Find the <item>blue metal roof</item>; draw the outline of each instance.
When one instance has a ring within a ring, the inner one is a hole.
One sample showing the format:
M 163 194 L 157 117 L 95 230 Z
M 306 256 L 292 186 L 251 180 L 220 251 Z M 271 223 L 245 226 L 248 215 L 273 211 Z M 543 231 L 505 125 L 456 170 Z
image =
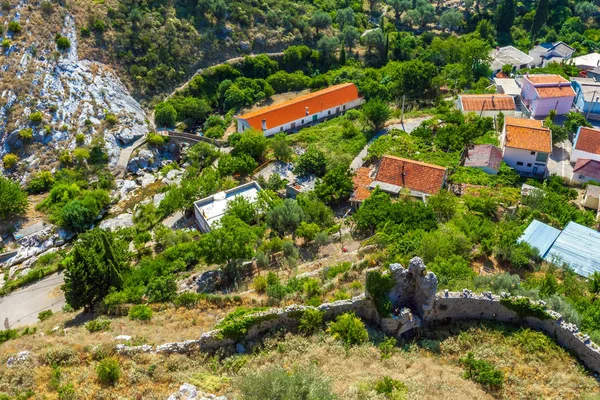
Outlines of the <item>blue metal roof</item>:
M 594 230 L 573 222 L 569 223 L 555 241 L 545 258 L 548 261 L 555 261 L 554 258 L 569 265 L 578 274 L 586 277 L 592 274 L 596 271 L 600 271 L 600 233 Z
M 538 249 L 540 257 L 544 258 L 555 241 L 560 235 L 561 231 L 537 220 L 533 220 L 529 226 L 526 229 L 518 241 L 527 243 L 534 248 Z

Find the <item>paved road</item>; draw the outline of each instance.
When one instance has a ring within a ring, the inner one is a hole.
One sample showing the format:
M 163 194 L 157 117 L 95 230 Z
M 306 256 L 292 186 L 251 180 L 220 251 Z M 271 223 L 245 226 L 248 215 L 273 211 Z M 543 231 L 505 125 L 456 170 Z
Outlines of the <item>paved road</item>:
M 378 138 L 388 133 L 390 130 L 399 129 L 403 130 L 409 133 L 419 126 L 423 122 L 431 117 L 420 117 L 418 118 L 407 119 L 403 124 L 398 123 L 389 125 L 379 132 L 374 136 L 354 159 L 350 165 L 350 170 L 355 171 L 364 164 L 364 160 L 368 153 L 368 149 L 371 144 Z
M 571 179 L 573 172 L 573 167 L 570 162 L 571 155 L 572 149 L 572 143 L 568 139 L 560 143 L 556 143 L 550 156 L 548 162 L 547 167 L 550 173 L 556 175 L 570 179 Z
M 61 309 L 65 303 L 64 295 L 60 288 L 64 281 L 63 273 L 61 272 L 49 276 L 36 283 L 15 291 L 8 295 L 0 299 L 0 330 L 4 330 L 6 326 L 6 319 L 8 319 L 8 327 L 12 328 L 17 327 L 34 324 L 38 321 L 37 317 L 39 312 L 49 309 L 53 311 L 57 311 Z
M 113 169 L 114 174 L 118 177 L 123 178 L 125 177 L 127 170 L 127 166 L 134 150 L 135 150 L 141 146 L 146 142 L 146 135 L 134 141 L 132 145 L 122 148 L 117 163 Z

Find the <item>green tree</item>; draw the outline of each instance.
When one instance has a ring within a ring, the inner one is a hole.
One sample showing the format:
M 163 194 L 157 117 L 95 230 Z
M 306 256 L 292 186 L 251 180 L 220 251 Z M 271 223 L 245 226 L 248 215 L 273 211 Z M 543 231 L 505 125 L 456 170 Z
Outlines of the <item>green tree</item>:
M 439 21 L 441 26 L 445 29 L 452 29 L 460 27 L 464 19 L 463 14 L 459 11 L 455 9 L 450 9 L 443 12 L 440 17 Z
M 267 147 L 267 140 L 262 132 L 254 130 L 247 130 L 241 134 L 241 136 L 234 146 L 234 155 L 245 154 L 249 155 L 255 159 L 261 158 Z
M 239 196 L 227 203 L 227 208 L 224 214 L 233 216 L 241 220 L 247 224 L 250 225 L 254 224 L 258 222 L 258 215 L 257 210 L 255 204 L 249 202 L 244 196 Z
M 352 7 L 348 7 L 341 9 L 337 10 L 336 19 L 340 30 L 342 30 L 347 26 L 353 26 L 355 23 L 355 16 Z
M 514 20 L 516 15 L 515 2 L 514 0 L 501 0 L 497 9 L 496 14 L 496 29 L 499 35 L 510 35 L 510 30 L 514 24 Z
M 402 13 L 407 11 L 411 9 L 412 7 L 412 2 L 409 0 L 387 0 L 387 3 L 394 9 L 395 15 L 395 19 L 399 21 Z
M 464 70 L 465 78 L 467 82 L 474 82 L 482 77 L 489 76 L 490 52 L 490 44 L 480 39 L 469 39 L 460 48 L 460 57 Z
M 307 242 L 313 241 L 316 237 L 319 232 L 320 232 L 320 228 L 318 224 L 314 223 L 307 223 L 304 220 L 296 230 L 295 235 L 302 238 Z
M 296 199 L 298 203 L 302 208 L 306 218 L 307 222 L 313 222 L 318 224 L 322 228 L 326 228 L 332 226 L 334 222 L 334 216 L 332 210 L 315 196 L 313 192 L 306 194 L 300 194 Z
M 282 237 L 287 234 L 294 233 L 296 230 L 305 219 L 305 215 L 303 210 L 296 200 L 290 199 L 286 199 L 267 213 L 267 225 L 274 231 L 278 233 Z
M 427 203 L 432 209 L 435 213 L 437 217 L 439 222 L 444 222 L 448 221 L 453 218 L 456 213 L 458 206 L 459 202 L 457 197 L 452 193 L 446 190 L 441 190 L 437 195 L 431 196 L 427 199 Z
M 345 344 L 349 346 L 362 344 L 368 340 L 368 332 L 363 322 L 353 313 L 347 313 L 338 316 L 333 324 L 331 324 L 327 330 L 335 339 L 340 340 Z
M 316 36 L 319 36 L 321 29 L 325 29 L 331 25 L 332 21 L 330 16 L 328 13 L 321 11 L 316 11 L 313 15 L 310 20 L 310 25 L 315 28 L 316 32 Z
M 536 9 L 534 17 L 531 28 L 531 42 L 533 43 L 543 25 L 546 23 L 548 16 L 550 12 L 550 0 L 539 0 Z
M 243 261 L 250 260 L 254 254 L 254 245 L 256 241 L 256 234 L 250 226 L 238 218 L 230 215 L 226 215 L 221 218 L 219 226 L 215 227 L 208 233 L 202 237 L 199 244 L 201 253 L 206 262 L 210 264 L 226 264 L 226 270 L 229 276 L 234 278 L 238 276 L 238 268 Z
M 385 76 L 390 82 L 389 86 L 391 95 L 398 100 L 405 96 L 410 99 L 418 100 L 427 99 L 435 99 L 438 95 L 439 89 L 435 82 L 434 78 L 438 75 L 437 67 L 432 63 L 419 60 L 412 60 L 403 62 L 389 62 L 384 69 Z
M 327 165 L 327 160 L 323 152 L 312 146 L 307 149 L 307 151 L 298 158 L 294 171 L 297 174 L 301 176 L 306 176 L 313 174 L 319 177 L 323 176 L 325 174 Z
M 65 293 L 66 302 L 75 309 L 84 308 L 84 312 L 91 312 L 104 298 L 113 289 L 118 291 L 122 289 L 123 273 L 128 270 L 127 252 L 125 243 L 117 239 L 110 231 L 97 228 L 81 235 L 64 261 L 65 270 L 65 282 L 62 288 Z
M 16 216 L 23 215 L 26 211 L 29 203 L 28 200 L 27 195 L 20 187 L 18 183 L 0 175 L 0 219 L 5 220 Z
M 362 106 L 362 112 L 370 126 L 376 131 L 381 130 L 391 115 L 391 110 L 388 104 L 383 100 L 379 98 L 375 98 L 370 100 Z
M 328 171 L 323 178 L 317 181 L 315 188 L 315 194 L 320 200 L 328 204 L 337 204 L 349 198 L 353 191 L 353 186 L 352 173 L 345 165 L 341 165 Z
M 341 32 L 339 36 L 340 40 L 347 48 L 350 53 L 351 54 L 356 44 L 360 38 L 360 34 L 357 28 L 353 26 L 345 26 Z
M 177 119 L 177 112 L 171 103 L 164 102 L 156 105 L 155 110 L 155 121 L 159 126 L 170 127 L 174 126 Z
M 277 133 L 271 140 L 270 145 L 273 151 L 274 156 L 278 160 L 286 162 L 291 160 L 293 154 L 293 150 L 289 144 L 287 136 L 285 133 Z
M 597 13 L 598 9 L 598 7 L 592 3 L 590 2 L 578 2 L 575 6 L 575 13 L 585 21 L 586 20 L 590 17 Z

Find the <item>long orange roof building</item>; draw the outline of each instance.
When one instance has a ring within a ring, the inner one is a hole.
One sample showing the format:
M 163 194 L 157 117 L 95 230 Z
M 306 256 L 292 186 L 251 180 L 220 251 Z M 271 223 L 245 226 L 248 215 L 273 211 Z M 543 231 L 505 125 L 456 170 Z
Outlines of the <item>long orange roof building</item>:
M 330 116 L 332 117 L 358 105 L 362 104 L 362 100 L 354 83 L 344 83 L 311 93 L 277 104 L 271 105 L 243 115 L 236 117 L 238 124 L 238 131 L 242 132 L 248 129 L 263 130 L 267 136 L 280 132 L 292 130 L 301 126 L 316 122 Z

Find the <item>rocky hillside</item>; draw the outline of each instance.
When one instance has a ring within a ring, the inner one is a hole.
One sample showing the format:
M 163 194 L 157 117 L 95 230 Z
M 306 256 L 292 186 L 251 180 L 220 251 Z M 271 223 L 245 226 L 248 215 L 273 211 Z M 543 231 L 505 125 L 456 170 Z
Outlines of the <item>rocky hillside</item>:
M 10 153 L 17 155 L 21 161 L 15 169 L 24 181 L 30 172 L 41 166 L 56 168 L 61 155 L 67 150 L 72 151 L 77 146 L 103 145 L 108 157 L 109 166 L 114 167 L 118 160 L 121 148 L 142 137 L 148 132 L 148 123 L 144 111 L 108 65 L 78 58 L 78 42 L 74 18 L 56 5 L 51 12 L 39 4 L 28 4 L 24 1 L 4 12 L 1 17 L 4 33 L 0 58 L 0 158 Z

